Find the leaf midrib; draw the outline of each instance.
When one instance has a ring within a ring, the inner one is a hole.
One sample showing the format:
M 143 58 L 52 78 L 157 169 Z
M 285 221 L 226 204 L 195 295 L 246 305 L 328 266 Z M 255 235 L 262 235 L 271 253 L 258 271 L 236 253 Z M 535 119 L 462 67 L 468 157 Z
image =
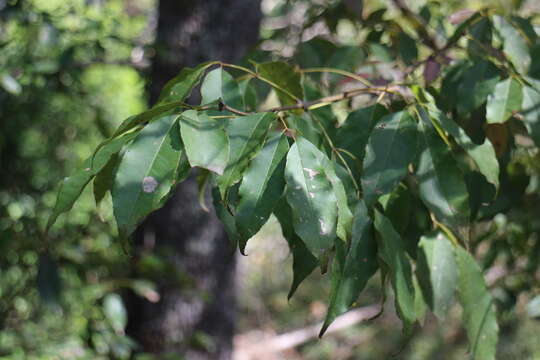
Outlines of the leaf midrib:
M 247 146 L 251 141 L 253 138 L 253 134 L 259 127 L 262 119 L 268 115 L 268 113 L 262 113 L 256 121 L 256 123 L 252 128 L 249 134 L 248 138 L 241 147 L 239 152 L 238 153 L 238 157 L 237 155 L 234 159 L 234 163 L 236 164 L 233 164 L 231 169 L 228 173 L 227 177 L 225 177 L 225 183 L 228 187 L 232 182 L 231 178 L 232 180 L 234 173 L 235 173 L 238 166 L 239 161 L 238 161 L 242 156 L 240 155 L 244 154 L 244 152 Z M 234 118 L 237 119 L 239 118 Z

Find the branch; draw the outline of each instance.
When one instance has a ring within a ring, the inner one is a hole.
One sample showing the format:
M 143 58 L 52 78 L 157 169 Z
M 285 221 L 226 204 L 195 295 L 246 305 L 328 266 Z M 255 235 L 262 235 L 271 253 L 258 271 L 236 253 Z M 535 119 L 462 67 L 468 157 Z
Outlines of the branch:
M 283 351 L 293 348 L 306 342 L 312 339 L 317 339 L 322 323 L 318 324 L 309 326 L 279 335 L 277 335 L 269 339 L 257 339 L 254 341 L 247 340 L 245 344 L 239 346 L 234 350 L 240 354 L 241 358 L 250 359 L 259 359 L 266 355 Z M 327 334 L 339 331 L 371 318 L 375 315 L 380 312 L 380 305 L 371 305 L 350 311 L 338 317 L 328 329 Z M 237 338 L 248 338 L 250 335 L 238 335 Z
M 333 103 L 364 94 L 376 94 L 389 93 L 403 97 L 403 95 L 398 91 L 390 89 L 398 85 L 391 85 L 390 87 L 378 88 L 374 87 L 368 88 L 360 88 L 349 90 L 344 92 L 310 101 L 299 101 L 295 104 L 270 108 L 265 110 L 257 111 L 260 112 L 278 112 L 302 109 L 306 111 L 312 110 L 329 105 Z M 245 112 L 232 107 L 226 104 L 220 99 L 217 107 L 207 105 L 199 106 L 194 106 L 186 105 L 195 110 L 203 111 L 207 110 L 228 111 L 236 115 L 245 116 L 256 113 L 257 112 Z

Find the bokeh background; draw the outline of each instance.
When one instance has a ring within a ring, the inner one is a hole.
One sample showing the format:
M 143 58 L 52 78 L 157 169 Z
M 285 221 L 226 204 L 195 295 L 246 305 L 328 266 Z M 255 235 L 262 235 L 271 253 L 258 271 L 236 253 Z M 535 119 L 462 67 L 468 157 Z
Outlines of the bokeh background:
M 168 262 L 158 252 L 137 256 L 138 266 L 150 271 L 133 271 L 134 258 L 117 239 L 109 198 L 96 208 L 91 189 L 87 189 L 72 211 L 61 217 L 46 237 L 42 231 L 52 210 L 60 181 L 76 169 L 102 139 L 110 135 L 123 119 L 147 108 L 151 98 L 156 55 L 161 49 L 155 43 L 160 7 L 158 0 L 0 0 L 0 359 L 178 359 L 184 357 L 181 352 L 159 355 L 145 354 L 139 343 L 126 330 L 131 317 L 125 297 L 134 296 L 151 303 L 159 303 L 162 295 L 155 279 L 168 273 Z M 246 257 L 237 255 L 237 310 L 235 314 L 234 359 L 387 359 L 393 356 L 405 359 L 464 359 L 467 345 L 465 334 L 459 324 L 460 310 L 457 306 L 443 324 L 428 316 L 425 325 L 409 339 L 403 339 L 399 322 L 390 305 L 378 319 L 366 323 L 359 320 L 373 314 L 381 299 L 379 278 L 373 279 L 358 303 L 359 308 L 346 318 L 343 327 L 318 340 L 314 330 L 325 314 L 329 281 L 316 272 L 309 277 L 289 302 L 287 296 L 292 277 L 292 259 L 277 223 L 273 218 L 249 244 Z M 309 1 L 263 0 L 260 5 L 259 41 L 250 49 L 238 49 L 256 60 L 294 57 L 299 44 L 317 36 L 325 36 L 342 45 L 357 45 L 366 38 L 361 29 L 347 14 L 354 13 L 362 2 L 325 0 Z M 536 308 L 529 306 L 532 295 L 519 293 L 526 279 L 511 274 L 501 279 L 495 271 L 491 285 L 502 313 L 499 359 L 540 359 L 540 302 Z M 528 241 L 540 228 L 538 214 L 524 213 L 502 215 L 487 226 L 484 265 L 493 269 L 489 247 L 503 248 Z M 460 9 L 492 5 L 509 11 L 518 7 L 523 14 L 536 14 L 540 9 L 538 1 L 428 1 L 408 1 L 414 12 L 436 11 L 442 17 Z M 389 1 L 364 1 L 362 10 L 365 15 L 386 8 L 385 16 L 391 18 L 398 12 Z M 215 339 L 201 331 L 190 339 L 190 346 L 212 351 Z M 372 52 L 383 58 L 392 56 L 382 44 L 370 44 Z M 519 164 L 538 180 L 539 162 Z M 218 13 L 234 11 L 235 1 L 222 1 Z M 223 38 L 218 40 L 233 49 L 238 39 Z M 523 254 L 508 254 L 517 262 Z M 536 192 L 538 185 L 524 184 Z

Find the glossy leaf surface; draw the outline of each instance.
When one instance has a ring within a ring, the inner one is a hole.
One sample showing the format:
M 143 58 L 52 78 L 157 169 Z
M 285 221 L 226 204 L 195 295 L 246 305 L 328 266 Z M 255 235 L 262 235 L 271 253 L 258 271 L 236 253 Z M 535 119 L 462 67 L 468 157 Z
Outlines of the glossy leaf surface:
M 112 191 L 113 207 L 120 234 L 127 237 L 145 216 L 163 205 L 162 201 L 170 191 L 175 182 L 175 176 L 180 162 L 182 150 L 181 143 L 179 138 L 178 119 L 180 115 L 172 114 L 160 117 L 145 127 L 127 148 L 118 167 Z
M 239 195 L 240 199 L 236 210 L 236 214 L 235 218 L 240 239 L 239 246 L 243 254 L 248 239 L 255 235 L 268 219 L 276 203 L 280 198 L 283 192 L 285 185 L 284 174 L 285 158 L 289 148 L 288 141 L 284 135 L 279 134 L 269 139 L 259 153 L 255 156 L 246 170 L 241 184 L 239 188 Z
M 334 259 L 332 285 L 329 304 L 326 317 L 320 333 L 321 337 L 334 319 L 348 310 L 354 303 L 365 286 L 367 282 L 376 271 L 378 267 L 377 260 L 377 245 L 372 230 L 372 221 L 368 214 L 367 208 L 361 200 L 355 208 L 352 232 L 352 237 L 349 250 L 346 244 L 338 241 L 336 244 L 336 249 L 337 253 Z
M 498 340 L 498 333 L 499 329 L 497 323 L 494 302 L 493 298 L 486 287 L 481 269 L 471 255 L 464 248 L 458 247 L 455 249 L 458 272 L 459 300 L 463 308 L 463 319 L 469 340 L 471 357 L 472 359 L 485 360 L 495 359 L 495 353 Z
M 221 175 L 224 171 L 227 165 L 229 158 L 229 140 L 224 130 L 224 126 L 223 122 L 211 118 L 207 115 L 203 113 L 198 113 L 193 110 L 189 110 L 181 114 L 180 123 L 180 132 L 189 162 L 194 167 L 196 166 L 207 169 Z
M 457 288 L 457 270 L 453 247 L 449 240 L 441 233 L 426 235 L 421 238 L 418 249 L 417 264 L 416 272 L 423 295 L 426 302 L 435 315 L 440 319 L 444 318 L 454 300 L 454 295 Z
M 231 119 L 226 124 L 225 131 L 229 139 L 229 161 L 222 175 L 217 180 L 221 193 L 225 194 L 226 190 L 240 180 L 251 159 L 255 156 L 262 147 L 270 126 L 275 117 L 274 113 L 259 113 Z
M 488 97 L 486 108 L 487 108 L 486 118 L 488 123 L 502 123 L 508 120 L 512 115 L 512 114 L 520 109 L 522 104 L 522 88 L 520 83 L 515 79 L 509 78 L 500 82 L 495 86 L 494 93 Z
M 332 246 L 336 235 L 336 230 L 338 223 L 338 198 L 336 191 L 344 193 L 343 186 L 337 177 L 330 161 L 324 154 L 306 139 L 299 137 L 291 148 L 288 154 L 285 174 L 287 185 L 287 201 L 294 210 L 293 215 L 295 231 L 304 241 L 313 254 L 319 256 L 321 251 L 328 249 Z

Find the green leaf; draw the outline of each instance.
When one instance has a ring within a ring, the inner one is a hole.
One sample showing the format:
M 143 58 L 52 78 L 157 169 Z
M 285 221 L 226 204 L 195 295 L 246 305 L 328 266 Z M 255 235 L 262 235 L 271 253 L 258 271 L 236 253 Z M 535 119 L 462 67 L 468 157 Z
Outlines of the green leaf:
M 230 213 L 226 206 L 223 202 L 220 196 L 219 190 L 216 186 L 212 190 L 212 196 L 214 208 L 217 216 L 223 225 L 228 236 L 229 241 L 232 249 L 235 249 L 239 242 L 238 236 L 238 232 L 234 216 Z
M 415 306 L 415 297 L 412 272 L 410 263 L 407 257 L 403 240 L 395 230 L 390 222 L 385 216 L 375 209 L 374 214 L 375 215 L 374 222 L 375 228 L 380 235 L 380 241 L 378 250 L 379 256 L 386 265 L 388 270 L 395 296 L 395 304 L 399 317 L 403 320 L 405 332 L 409 332 L 413 323 L 416 319 Z
M 258 104 L 258 94 L 252 78 L 248 78 L 239 82 L 239 89 L 242 96 L 242 100 L 244 104 L 245 111 L 250 111 L 252 112 L 257 110 Z
M 293 281 L 288 295 L 288 299 L 291 298 L 303 280 L 312 273 L 314 269 L 318 267 L 319 263 L 317 259 L 308 249 L 300 237 L 296 235 L 292 221 L 293 217 L 293 211 L 287 202 L 283 196 L 274 207 L 274 214 L 278 220 L 281 226 L 283 236 L 287 241 L 293 257 Z
M 382 117 L 388 113 L 385 107 L 379 104 L 377 104 L 357 110 L 353 112 L 349 113 L 343 125 L 337 131 L 335 143 L 336 147 L 344 149 L 350 152 L 356 157 L 360 167 L 364 159 L 365 149 L 370 135 L 375 125 Z
M 507 121 L 512 116 L 514 112 L 520 110 L 522 103 L 522 86 L 515 78 L 508 78 L 498 83 L 495 88 L 494 93 L 489 96 L 488 97 L 486 109 L 486 119 L 488 123 L 502 123 Z
M 456 247 L 455 251 L 458 270 L 458 297 L 463 309 L 463 318 L 469 341 L 470 347 L 471 358 L 475 360 L 488 360 L 495 359 L 496 347 L 498 340 L 498 327 L 493 299 L 486 287 L 481 269 L 471 255 L 464 249 L 460 247 Z
M 449 148 L 440 137 L 433 126 L 426 111 L 422 108 L 418 108 L 420 116 L 419 126 L 421 134 L 421 145 L 422 149 L 416 174 L 419 186 L 420 197 L 429 210 L 435 215 L 437 219 L 457 232 L 461 233 L 462 227 L 468 225 L 470 213 L 467 189 L 463 176 Z
M 102 170 L 113 156 L 119 152 L 123 146 L 134 138 L 138 132 L 132 132 L 104 141 L 94 155 L 85 160 L 81 169 L 71 176 L 64 179 L 60 186 L 53 212 L 49 218 L 46 229 L 49 229 L 54 223 L 60 214 L 69 211 L 84 189 L 94 176 Z
M 416 41 L 405 32 L 403 31 L 399 33 L 398 38 L 397 50 L 398 50 L 400 58 L 401 58 L 405 65 L 411 65 L 417 60 L 418 56 L 418 51 Z
M 283 192 L 285 186 L 284 175 L 285 157 L 289 149 L 289 145 L 286 137 L 282 134 L 278 134 L 267 141 L 263 148 L 251 162 L 244 175 L 239 190 L 240 200 L 236 209 L 235 219 L 239 237 L 239 245 L 241 253 L 244 253 L 245 247 L 249 238 L 256 234 L 269 218 L 276 203 L 280 198 Z
M 202 97 L 201 104 L 208 104 L 220 99 L 226 104 L 236 109 L 240 110 L 244 108 L 242 97 L 240 91 L 239 84 L 234 80 L 232 76 L 221 67 L 219 67 L 209 72 L 208 72 L 203 81 L 201 87 L 201 95 Z
M 311 118 L 305 113 L 301 115 L 291 114 L 287 119 L 288 124 L 289 128 L 294 130 L 297 136 L 300 136 L 306 139 L 316 146 L 320 148 L 324 145 L 324 138 L 319 126 L 317 126 Z
M 107 192 L 111 190 L 114 180 L 115 172 L 119 163 L 121 158 L 118 153 L 113 155 L 109 161 L 100 172 L 96 174 L 93 183 L 93 187 L 94 197 L 96 205 L 100 203 L 105 196 Z
M 114 330 L 118 333 L 123 333 L 126 326 L 128 318 L 127 311 L 124 305 L 121 297 L 117 294 L 113 294 L 106 295 L 103 301 L 103 311 L 107 319 Z
M 492 26 L 488 17 L 484 17 L 472 25 L 469 30 L 470 38 L 467 43 L 467 50 L 469 54 L 472 58 L 480 58 L 484 57 L 486 52 L 484 44 L 491 44 L 492 38 Z
M 474 143 L 462 128 L 461 128 L 436 107 L 432 97 L 428 96 L 430 101 L 427 105 L 429 115 L 441 125 L 442 129 L 449 133 L 455 140 L 467 153 L 474 161 L 480 172 L 486 179 L 489 182 L 494 185 L 497 190 L 499 187 L 499 177 L 500 169 L 495 150 L 490 140 L 486 137 L 481 145 Z
M 532 318 L 540 318 L 540 295 L 538 295 L 528 302 L 527 307 L 527 315 Z
M 213 119 L 204 113 L 198 113 L 193 110 L 189 110 L 182 113 L 180 120 L 180 132 L 185 148 L 188 160 L 192 167 L 197 166 L 214 172 L 218 174 L 222 175 L 227 165 L 229 157 L 229 140 L 224 130 L 224 126 L 222 121 Z
M 330 160 L 318 149 L 306 139 L 299 137 L 288 152 L 285 176 L 287 183 L 287 200 L 293 209 L 293 221 L 296 232 L 303 240 L 314 255 L 320 255 L 322 251 L 332 248 L 338 226 L 338 217 L 347 217 L 345 208 L 347 199 L 342 183 L 337 176 Z M 348 220 L 344 218 L 341 230 L 340 237 L 345 234 Z
M 18 81 L 14 78 L 8 73 L 4 73 L 0 75 L 0 83 L 4 89 L 6 91 L 9 93 L 14 95 L 18 95 L 22 92 L 22 88 Z
M 526 74 L 531 63 L 531 58 L 529 53 L 529 49 L 525 40 L 514 26 L 502 16 L 494 15 L 493 20 L 494 26 L 501 37 L 503 42 L 503 51 L 507 57 L 521 74 Z
M 329 305 L 325 320 L 319 336 L 322 336 L 334 319 L 348 310 L 354 303 L 370 278 L 374 275 L 378 267 L 377 256 L 377 245 L 372 232 L 372 222 L 370 218 L 366 206 L 361 200 L 355 210 L 350 249 L 346 250 L 346 244 L 340 241 L 336 242 L 336 249 L 338 253 L 334 260 L 332 286 Z
M 486 101 L 488 96 L 492 93 L 496 85 L 499 81 L 498 69 L 491 62 L 480 60 L 475 62 L 470 66 L 464 70 L 459 78 L 459 84 L 457 88 L 457 110 L 460 115 L 465 115 L 480 107 Z
M 368 205 L 373 204 L 379 196 L 391 192 L 408 172 L 408 165 L 412 162 L 416 155 L 417 147 L 417 131 L 415 121 L 408 111 L 404 111 L 387 115 L 380 120 L 371 133 L 366 150 L 366 154 L 363 164 L 363 171 L 361 179 L 364 198 Z
M 276 90 L 277 93 L 280 100 L 283 105 L 288 105 L 295 104 L 298 99 L 303 99 L 303 92 L 301 84 L 301 77 L 299 72 L 295 71 L 293 67 L 286 63 L 281 61 L 276 61 L 274 62 L 270 62 L 258 64 L 256 68 L 259 75 L 264 78 L 272 82 L 280 87 L 280 90 Z
M 440 319 L 445 318 L 447 311 L 454 301 L 454 297 L 457 286 L 457 268 L 452 245 L 448 239 L 441 233 L 437 233 L 421 237 L 418 249 L 416 274 L 425 300 L 428 305 L 435 315 Z
M 147 125 L 127 148 L 118 167 L 112 190 L 112 196 L 114 213 L 121 237 L 127 236 L 133 232 L 137 224 L 147 215 L 163 205 L 163 201 L 169 193 L 176 181 L 177 169 L 180 165 L 182 148 L 179 136 L 178 122 L 179 114 L 166 114 Z
M 179 75 L 167 82 L 160 94 L 158 101 L 158 105 L 174 102 L 183 101 L 191 94 L 191 92 L 199 82 L 204 72 L 214 63 L 210 62 L 206 62 L 201 64 L 194 68 L 190 68 L 186 67 L 182 69 Z
M 272 113 L 259 113 L 231 119 L 227 123 L 225 130 L 229 138 L 230 147 L 228 164 L 223 173 L 217 180 L 221 193 L 225 194 L 228 188 L 240 180 L 251 159 L 257 154 L 262 147 L 271 123 L 275 120 L 276 115 Z
M 336 50 L 336 45 L 329 41 L 321 37 L 317 37 L 299 44 L 296 48 L 296 52 L 294 56 L 297 64 L 304 68 L 319 67 L 327 65 L 332 55 Z
M 148 110 L 139 114 L 129 117 L 122 122 L 113 135 L 114 138 L 140 125 L 151 121 L 158 118 L 161 115 L 171 110 L 178 108 L 183 108 L 183 101 L 168 103 L 163 105 L 159 105 L 155 106 Z
M 335 51 L 331 52 L 331 56 L 328 63 L 328 67 L 335 68 L 347 71 L 354 71 L 361 65 L 365 58 L 365 55 L 361 47 L 357 46 L 340 46 Z
M 532 86 L 525 86 L 523 90 L 523 102 L 522 107 L 523 121 L 527 127 L 530 134 L 536 145 L 540 148 L 540 81 L 528 77 L 527 80 Z

